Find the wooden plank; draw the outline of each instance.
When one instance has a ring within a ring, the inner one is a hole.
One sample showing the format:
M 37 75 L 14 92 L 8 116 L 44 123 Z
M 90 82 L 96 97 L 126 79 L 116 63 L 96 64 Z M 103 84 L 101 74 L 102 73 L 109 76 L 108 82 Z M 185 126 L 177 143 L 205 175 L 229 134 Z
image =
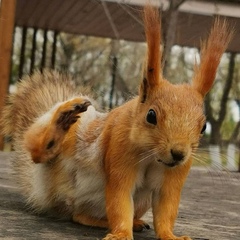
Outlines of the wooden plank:
M 1 0 L 0 15 L 0 111 L 2 110 L 7 92 L 8 92 L 9 81 L 11 61 L 12 46 L 13 32 L 14 28 L 15 16 L 16 1 L 14 0 Z M 3 136 L 0 136 L 0 149 L 3 149 Z

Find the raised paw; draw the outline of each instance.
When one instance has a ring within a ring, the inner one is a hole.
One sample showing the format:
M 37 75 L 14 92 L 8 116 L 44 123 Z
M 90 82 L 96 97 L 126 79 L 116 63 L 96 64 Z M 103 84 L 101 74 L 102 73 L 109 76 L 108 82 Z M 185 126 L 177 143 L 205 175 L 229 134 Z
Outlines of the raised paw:
M 126 235 L 128 234 L 121 233 L 117 233 L 119 234 L 109 234 L 104 238 L 101 240 L 133 240 L 133 237 Z
M 89 105 L 90 107 L 91 103 L 91 102 L 85 99 L 81 98 L 75 98 L 72 100 L 68 101 L 60 106 L 57 111 L 57 118 L 56 122 L 58 126 L 65 131 L 67 131 L 73 123 L 74 123 L 78 120 L 79 116 L 78 114 L 86 111 Z
M 150 225 L 144 221 L 140 219 L 134 219 L 133 224 L 133 231 L 138 232 L 140 232 L 144 230 L 144 229 L 148 229 L 146 230 L 150 229 Z
M 63 140 L 66 136 L 67 132 L 71 125 L 77 121 L 79 117 L 78 114 L 87 110 L 88 106 L 91 105 L 90 101 L 86 99 L 79 97 L 65 102 L 60 105 L 56 108 L 51 109 L 51 110 L 41 117 L 33 124 L 29 128 L 24 135 L 24 146 L 30 154 L 33 162 L 37 163 L 54 162 L 58 155 L 63 152 L 62 146 Z M 70 147 L 74 147 L 74 144 L 69 144 Z M 50 119 L 47 122 L 46 119 Z M 67 150 L 67 148 L 64 149 Z

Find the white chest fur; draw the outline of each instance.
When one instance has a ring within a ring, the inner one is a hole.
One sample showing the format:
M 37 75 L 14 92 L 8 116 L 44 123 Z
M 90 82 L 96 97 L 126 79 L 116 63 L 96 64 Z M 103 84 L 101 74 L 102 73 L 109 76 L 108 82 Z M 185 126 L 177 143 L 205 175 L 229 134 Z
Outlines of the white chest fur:
M 105 178 L 102 171 L 99 169 L 98 173 L 96 172 L 84 170 L 83 169 L 77 172 L 76 178 L 76 182 L 75 187 L 76 188 L 75 195 L 75 207 L 80 211 L 88 208 L 88 213 L 95 217 L 102 218 L 106 216 L 105 209 Z M 143 206 L 150 207 L 151 202 L 152 192 L 158 190 L 161 186 L 162 182 L 163 170 L 161 164 L 156 162 L 152 162 L 141 169 L 138 174 L 136 181 L 135 187 L 132 192 L 135 210 Z

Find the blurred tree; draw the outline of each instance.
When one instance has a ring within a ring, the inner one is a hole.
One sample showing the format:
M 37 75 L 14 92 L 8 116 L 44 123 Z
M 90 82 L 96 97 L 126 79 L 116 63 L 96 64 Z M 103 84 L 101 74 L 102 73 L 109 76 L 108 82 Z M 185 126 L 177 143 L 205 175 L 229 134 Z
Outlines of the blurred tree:
M 62 71 L 67 71 L 74 75 L 78 84 L 90 87 L 96 94 L 96 98 L 106 109 L 109 105 L 109 101 L 111 93 L 112 107 L 121 104 L 128 99 L 131 94 L 137 94 L 138 85 L 142 71 L 141 67 L 144 59 L 146 47 L 145 43 L 137 43 L 120 40 L 121 41 L 114 40 L 118 46 L 117 54 L 116 54 L 118 65 L 116 70 L 114 87 L 114 91 L 110 91 L 112 78 L 113 57 L 112 50 L 112 40 L 108 39 L 73 35 L 62 33 L 61 32 L 60 37 L 56 67 L 56 68 Z
M 169 0 L 169 4 L 168 9 L 162 12 L 162 32 L 164 48 L 163 59 L 163 67 L 164 65 L 163 73 L 166 78 L 168 78 L 169 68 L 169 63 L 171 55 L 171 49 L 174 44 L 177 24 L 178 14 L 178 9 L 185 0 Z
M 238 107 L 239 113 L 239 120 L 235 125 L 235 127 L 233 131 L 229 141 L 233 143 L 235 143 L 239 142 L 240 145 L 240 80 L 239 82 L 240 76 L 240 55 L 237 55 L 236 60 L 237 60 L 236 63 L 235 72 L 232 90 L 230 91 L 232 92 L 231 99 L 233 99 L 236 103 Z
M 230 94 L 231 87 L 232 87 L 234 72 L 235 64 L 235 60 L 236 54 L 234 53 L 230 53 L 229 56 L 229 62 L 228 69 L 225 82 L 221 87 L 221 91 L 216 92 L 217 94 L 222 91 L 222 94 L 219 101 L 218 111 L 214 110 L 213 103 L 216 101 L 213 101 L 213 95 L 214 91 L 210 91 L 212 92 L 206 96 L 205 106 L 207 119 L 211 125 L 211 127 L 210 144 L 215 145 L 220 145 L 221 141 L 221 128 L 227 112 L 227 105 Z M 216 85 L 215 88 L 216 90 Z

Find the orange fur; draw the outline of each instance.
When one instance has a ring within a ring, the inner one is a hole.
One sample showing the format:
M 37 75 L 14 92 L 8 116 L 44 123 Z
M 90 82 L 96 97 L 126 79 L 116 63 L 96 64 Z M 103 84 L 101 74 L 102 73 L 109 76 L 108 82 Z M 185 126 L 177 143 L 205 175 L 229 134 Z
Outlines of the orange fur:
M 38 73 L 22 81 L 16 94 L 10 97 L 9 104 L 4 110 L 2 121 L 4 132 L 13 135 L 15 149 L 17 152 L 16 167 L 24 192 L 30 204 L 38 211 L 61 208 L 71 215 L 74 221 L 87 225 L 103 227 L 109 227 L 111 231 L 103 240 L 133 240 L 132 230 L 140 231 L 149 225 L 140 219 L 149 208 L 153 207 L 154 228 L 158 239 L 165 240 L 191 240 L 188 236 L 176 237 L 173 232 L 174 224 L 177 215 L 179 202 L 182 188 L 192 163 L 192 154 L 198 146 L 205 120 L 203 109 L 203 98 L 212 86 L 220 59 L 232 34 L 227 26 L 226 22 L 216 21 L 207 42 L 203 46 L 200 66 L 196 68 L 192 86 L 188 84 L 173 85 L 163 78 L 161 72 L 160 27 L 158 10 L 148 5 L 144 11 L 145 28 L 148 47 L 147 59 L 143 79 L 138 96 L 108 113 L 100 113 L 90 104 L 89 99 L 75 91 L 75 87 L 67 84 L 61 76 L 54 72 L 46 72 L 42 75 Z M 13 120 L 8 118 L 16 113 L 16 125 L 12 126 Z M 31 95 L 26 98 L 26 91 Z

